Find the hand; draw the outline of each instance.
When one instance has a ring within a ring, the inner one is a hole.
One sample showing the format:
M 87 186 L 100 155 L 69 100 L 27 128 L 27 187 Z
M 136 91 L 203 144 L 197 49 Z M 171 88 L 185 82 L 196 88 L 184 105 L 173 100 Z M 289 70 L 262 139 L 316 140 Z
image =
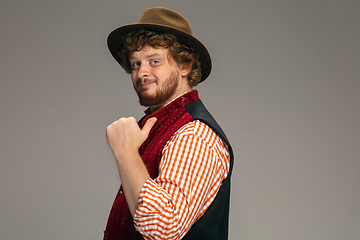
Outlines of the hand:
M 106 131 L 106 135 L 108 144 L 114 155 L 117 161 L 123 158 L 128 154 L 134 154 L 138 152 L 138 149 L 141 145 L 147 138 L 150 131 L 154 125 L 157 120 L 155 117 L 148 119 L 148 120 L 142 129 L 140 129 L 134 117 L 130 117 L 128 118 L 121 118 L 113 123 L 107 127 Z

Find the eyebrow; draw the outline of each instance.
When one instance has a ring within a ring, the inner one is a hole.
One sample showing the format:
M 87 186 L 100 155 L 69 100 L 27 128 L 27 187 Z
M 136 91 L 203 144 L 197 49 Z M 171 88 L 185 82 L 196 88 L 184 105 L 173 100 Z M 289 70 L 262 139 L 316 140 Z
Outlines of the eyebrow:
M 147 55 L 146 58 L 150 58 L 159 56 L 160 55 L 162 54 L 156 53 L 153 54 Z
M 162 55 L 158 53 L 154 53 L 152 54 L 146 55 L 145 58 L 150 58 L 160 56 Z M 131 56 L 129 60 L 135 59 L 134 58 L 133 54 L 132 57 Z

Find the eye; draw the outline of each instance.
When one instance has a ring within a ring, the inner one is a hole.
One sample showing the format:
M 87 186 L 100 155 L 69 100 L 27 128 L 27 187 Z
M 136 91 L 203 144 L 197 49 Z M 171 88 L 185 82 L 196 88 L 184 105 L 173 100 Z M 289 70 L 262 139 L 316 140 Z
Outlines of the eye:
M 157 60 L 152 60 L 151 59 L 150 64 L 155 65 L 159 64 L 159 61 Z
M 139 68 L 140 64 L 140 62 L 133 62 L 131 65 L 131 69 L 134 70 L 138 68 Z

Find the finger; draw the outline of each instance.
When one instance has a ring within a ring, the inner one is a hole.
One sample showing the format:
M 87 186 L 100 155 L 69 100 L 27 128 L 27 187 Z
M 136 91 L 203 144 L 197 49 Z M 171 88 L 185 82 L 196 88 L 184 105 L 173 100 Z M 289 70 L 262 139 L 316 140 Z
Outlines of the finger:
M 156 117 L 151 117 L 153 118 L 148 119 L 145 124 L 143 128 L 142 129 L 143 132 L 147 134 L 148 134 L 154 125 L 156 123 L 157 119 Z

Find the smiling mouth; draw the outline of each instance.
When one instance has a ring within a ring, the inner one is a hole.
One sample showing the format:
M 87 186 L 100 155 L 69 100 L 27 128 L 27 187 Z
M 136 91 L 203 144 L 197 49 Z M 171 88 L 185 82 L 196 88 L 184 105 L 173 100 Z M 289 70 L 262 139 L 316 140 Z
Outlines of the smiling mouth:
M 146 82 L 148 83 L 143 83 L 139 86 L 144 87 L 145 87 L 150 85 L 156 82 Z
M 146 88 L 151 85 L 155 83 L 156 82 L 147 82 L 140 84 L 141 89 L 142 88 Z
M 134 86 L 134 88 L 135 86 L 137 90 L 138 89 L 142 91 L 144 91 L 151 87 L 153 84 L 157 84 L 158 80 L 157 78 L 145 78 L 143 79 L 138 79 L 138 80 Z

